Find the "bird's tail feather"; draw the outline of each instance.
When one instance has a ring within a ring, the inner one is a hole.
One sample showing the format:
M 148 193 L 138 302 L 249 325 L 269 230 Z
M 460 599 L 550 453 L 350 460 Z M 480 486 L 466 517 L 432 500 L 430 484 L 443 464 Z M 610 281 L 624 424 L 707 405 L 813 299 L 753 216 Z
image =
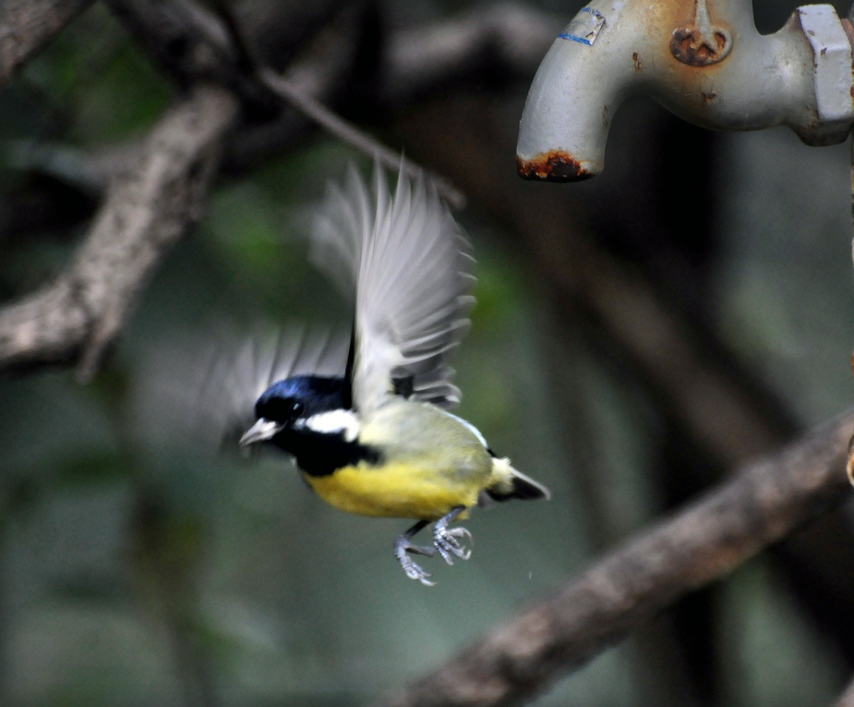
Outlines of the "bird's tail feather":
M 479 505 L 488 506 L 513 499 L 531 500 L 540 499 L 549 499 L 551 494 L 548 488 L 520 472 L 511 466 L 509 459 L 505 458 L 495 458 L 493 461 L 495 474 L 498 478 L 497 482 L 483 491 L 479 500 Z

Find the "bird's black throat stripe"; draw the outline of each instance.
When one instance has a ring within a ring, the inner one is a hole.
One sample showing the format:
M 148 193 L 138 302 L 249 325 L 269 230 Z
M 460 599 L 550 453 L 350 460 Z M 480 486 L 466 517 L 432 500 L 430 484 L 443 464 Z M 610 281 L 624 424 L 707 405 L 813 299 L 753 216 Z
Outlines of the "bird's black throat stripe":
M 339 469 L 365 461 L 371 464 L 379 464 L 382 460 L 382 454 L 375 448 L 345 439 L 343 432 L 319 432 L 309 429 L 291 429 L 285 428 L 270 441 L 276 446 L 294 456 L 300 469 L 311 476 L 323 476 L 330 475 Z

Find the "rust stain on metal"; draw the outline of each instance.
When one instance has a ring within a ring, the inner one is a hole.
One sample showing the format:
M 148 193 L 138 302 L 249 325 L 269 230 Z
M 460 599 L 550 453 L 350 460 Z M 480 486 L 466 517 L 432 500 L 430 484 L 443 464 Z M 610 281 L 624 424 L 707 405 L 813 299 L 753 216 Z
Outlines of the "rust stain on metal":
M 632 52 L 632 59 L 635 71 L 643 71 L 643 63 L 640 58 L 638 52 Z
M 545 153 L 540 153 L 530 159 L 526 160 L 516 156 L 517 172 L 522 179 L 562 182 L 580 181 L 594 176 L 583 168 L 578 161 L 565 151 L 552 150 Z
M 713 91 L 707 92 L 701 92 L 701 96 L 703 105 L 708 105 L 714 101 L 717 97 L 717 94 Z
M 693 16 L 682 25 L 673 30 L 670 45 L 671 53 L 681 62 L 688 65 L 701 67 L 717 63 L 726 58 L 732 49 L 733 40 L 731 31 L 723 26 L 713 23 L 706 0 L 695 0 Z
M 723 60 L 729 53 L 731 46 L 731 40 L 729 34 L 719 28 L 708 38 L 703 38 L 696 28 L 686 27 L 674 30 L 670 44 L 671 53 L 681 62 L 693 66 L 707 66 Z

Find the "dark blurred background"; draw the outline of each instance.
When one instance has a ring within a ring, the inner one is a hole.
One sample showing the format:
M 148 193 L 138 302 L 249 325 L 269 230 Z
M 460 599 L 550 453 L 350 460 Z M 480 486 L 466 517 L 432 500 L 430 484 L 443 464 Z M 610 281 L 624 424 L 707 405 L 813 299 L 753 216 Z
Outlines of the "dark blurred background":
M 422 76 L 387 70 L 388 55 L 418 49 L 415 39 L 440 26 L 439 38 L 497 4 L 452 2 L 305 3 L 246 0 L 231 7 L 258 58 L 280 70 L 318 51 L 339 51 L 340 77 L 325 101 L 369 133 L 453 181 L 469 198 L 459 216 L 474 243 L 478 281 L 472 330 L 455 360 L 464 397 L 460 413 L 480 427 L 494 448 L 553 490 L 551 503 L 514 505 L 476 514 L 468 524 L 476 540 L 471 562 L 428 567 L 440 584 L 430 590 L 403 578 L 389 543 L 406 523 L 350 517 L 320 503 L 284 460 L 195 456 L 177 424 L 173 436 L 155 424 L 160 355 L 225 323 L 347 322 L 347 305 L 307 263 L 303 225 L 324 184 L 352 158 L 367 169 L 369 161 L 304 121 L 268 150 L 264 133 L 231 146 L 201 225 L 165 259 L 102 371 L 85 387 L 61 369 L 0 379 L 0 705 L 354 705 L 366 703 L 437 665 L 515 609 L 549 591 L 619 541 L 747 462 L 844 409 L 851 401 L 852 287 L 849 146 L 807 147 L 785 128 L 750 134 L 714 133 L 686 125 L 643 96 L 629 100 L 614 117 L 604 175 L 577 185 L 531 184 L 515 177 L 514 141 L 527 89 L 545 48 L 583 3 L 548 1 L 520 3 L 519 32 L 546 27 L 528 53 L 515 57 L 487 43 L 476 59 Z M 845 510 L 828 516 L 711 587 L 688 597 L 640 632 L 537 700 L 537 705 L 826 705 L 840 692 L 854 668 L 854 532 Z M 177 93 L 106 8 L 96 2 L 3 90 L 0 111 L 0 297 L 7 301 L 34 289 L 63 268 L 98 205 L 98 167 L 121 159 L 121 148 L 142 137 Z M 797 4 L 767 0 L 754 3 L 760 31 L 777 31 Z M 703 380 L 739 413 L 723 419 Z

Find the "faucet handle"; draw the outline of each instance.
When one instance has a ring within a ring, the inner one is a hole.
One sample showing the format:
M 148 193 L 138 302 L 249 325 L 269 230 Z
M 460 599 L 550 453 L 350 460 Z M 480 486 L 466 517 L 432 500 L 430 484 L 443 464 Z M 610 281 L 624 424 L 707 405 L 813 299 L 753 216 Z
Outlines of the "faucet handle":
M 709 13 L 706 0 L 695 0 L 693 22 L 683 27 L 679 27 L 674 30 L 670 44 L 671 53 L 681 62 L 693 66 L 705 66 L 722 61 L 730 52 L 733 42 L 732 35 L 725 27 L 713 25 Z

